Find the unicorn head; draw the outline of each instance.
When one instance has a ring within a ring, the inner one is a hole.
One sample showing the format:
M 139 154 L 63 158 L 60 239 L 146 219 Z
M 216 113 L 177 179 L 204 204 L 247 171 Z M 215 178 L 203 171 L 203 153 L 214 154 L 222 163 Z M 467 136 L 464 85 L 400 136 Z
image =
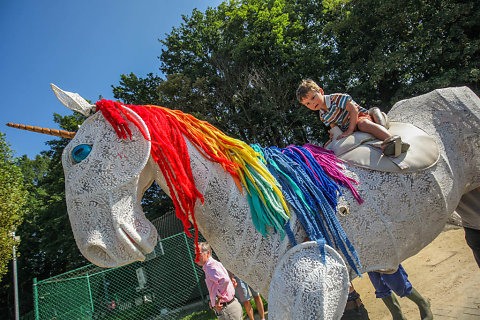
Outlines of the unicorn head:
M 115 130 L 106 120 L 101 112 L 93 113 L 96 106 L 90 104 L 78 94 L 64 91 L 52 84 L 55 94 L 64 105 L 73 110 L 89 116 L 63 151 L 62 159 L 65 175 L 65 190 L 68 213 L 77 246 L 85 257 L 99 266 L 110 267 L 126 264 L 132 261 L 145 259 L 145 254 L 153 250 L 157 240 L 157 232 L 155 228 L 145 216 L 140 204 L 143 193 L 152 182 L 153 178 L 141 174 L 149 159 L 151 145 L 148 131 L 142 119 L 133 111 L 129 112 L 131 119 L 137 124 L 131 126 L 129 139 L 119 138 Z

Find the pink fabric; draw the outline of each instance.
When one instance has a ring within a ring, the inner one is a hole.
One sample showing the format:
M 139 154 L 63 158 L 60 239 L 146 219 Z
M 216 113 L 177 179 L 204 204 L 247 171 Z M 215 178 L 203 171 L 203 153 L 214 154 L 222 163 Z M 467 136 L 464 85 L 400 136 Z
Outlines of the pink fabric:
M 358 184 L 358 182 L 353 179 L 346 176 L 341 172 L 342 168 L 339 164 L 343 162 L 336 157 L 332 151 L 323 148 L 319 146 L 308 143 L 302 147 L 310 151 L 319 164 L 328 175 L 338 183 L 350 189 L 353 195 L 360 205 L 365 201 L 361 197 L 358 192 L 352 184 L 353 183 Z
M 220 303 L 224 303 L 233 299 L 235 292 L 235 290 L 229 276 L 228 272 L 220 262 L 210 257 L 204 265 L 203 268 L 206 277 L 205 281 L 209 292 L 210 298 L 211 306 L 215 306 L 215 300 L 217 296 L 221 297 Z

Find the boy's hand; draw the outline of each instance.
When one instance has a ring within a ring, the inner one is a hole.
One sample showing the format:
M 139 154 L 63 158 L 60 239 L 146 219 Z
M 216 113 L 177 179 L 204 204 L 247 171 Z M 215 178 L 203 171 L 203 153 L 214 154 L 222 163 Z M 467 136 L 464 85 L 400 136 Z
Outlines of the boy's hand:
M 347 137 L 353 133 L 354 132 L 346 131 L 344 132 L 337 137 L 337 140 L 339 140 L 343 138 Z

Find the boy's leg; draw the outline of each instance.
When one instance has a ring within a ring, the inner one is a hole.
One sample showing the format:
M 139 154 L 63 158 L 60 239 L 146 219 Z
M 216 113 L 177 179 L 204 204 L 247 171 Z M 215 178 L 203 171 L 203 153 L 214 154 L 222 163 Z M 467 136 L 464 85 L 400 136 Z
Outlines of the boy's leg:
M 411 292 L 412 293 L 406 297 L 416 303 L 419 309 L 421 317 L 422 320 L 433 320 L 433 315 L 430 307 L 430 303 L 427 299 L 420 295 L 420 293 L 414 288 L 412 288 Z
M 389 310 L 392 315 L 393 320 L 407 320 L 403 314 L 399 303 L 394 293 L 392 292 L 389 296 L 382 298 L 382 300 Z
M 378 139 L 383 141 L 384 140 L 388 138 L 393 135 L 386 129 L 386 128 L 369 120 L 365 118 L 360 118 L 357 123 L 357 127 L 359 131 L 370 133 Z
M 400 297 L 404 297 L 410 295 L 412 289 L 412 285 L 408 279 L 408 275 L 400 264 L 396 272 L 392 274 L 382 274 L 381 276 L 386 286 L 387 286 L 392 290 Z
M 376 298 L 382 298 L 386 297 L 390 295 L 392 291 L 387 285 L 382 278 L 383 274 L 376 272 L 368 272 L 368 275 L 375 289 L 375 292 Z

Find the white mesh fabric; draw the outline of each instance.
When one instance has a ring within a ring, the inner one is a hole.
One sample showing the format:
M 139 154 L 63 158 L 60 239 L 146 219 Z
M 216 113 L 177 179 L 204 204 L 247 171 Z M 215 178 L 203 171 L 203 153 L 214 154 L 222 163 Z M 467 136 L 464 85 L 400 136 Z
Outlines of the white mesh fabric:
M 269 304 L 269 319 L 339 319 L 343 314 L 347 298 L 349 286 L 348 272 L 344 262 L 339 254 L 329 246 L 325 246 L 326 262 L 325 264 L 319 254 L 320 250 L 316 242 L 306 242 L 298 245 L 288 251 L 282 258 L 275 269 L 268 298 Z
M 440 149 L 440 159 L 434 167 L 418 173 L 396 174 L 346 166 L 345 173 L 360 182 L 358 190 L 366 202 L 360 206 L 348 190 L 344 190 L 337 206 L 349 208 L 349 214 L 339 219 L 347 235 L 356 248 L 363 266 L 362 272 L 379 269 L 394 269 L 405 259 L 417 253 L 440 233 L 448 217 L 456 207 L 463 192 L 478 187 L 480 182 L 480 100 L 467 88 L 451 88 L 435 91 L 429 94 L 397 103 L 389 114 L 392 121 L 409 122 L 425 131 L 434 138 Z M 132 124 L 133 141 L 119 140 L 111 127 L 101 115 L 97 114 L 88 119 L 64 152 L 63 161 L 65 172 L 68 211 L 77 243 L 81 251 L 96 264 L 114 266 L 141 259 L 143 255 L 126 236 L 127 232 L 143 250 L 153 247 L 156 232 L 142 214 L 137 195 L 146 186 L 138 185 L 139 175 L 153 175 L 167 193 L 159 168 L 151 162 L 147 164 L 149 156 L 149 145 Z M 187 141 L 195 181 L 198 189 L 204 195 L 205 203 L 196 202 L 196 215 L 199 229 L 212 246 L 225 267 L 240 277 L 265 296 L 269 295 L 270 285 L 276 265 L 291 246 L 286 238 L 282 240 L 277 232 L 265 239 L 255 230 L 250 215 L 246 193 L 238 190 L 229 174 L 219 165 L 207 160 Z M 69 155 L 74 146 L 82 143 L 93 144 L 92 157 L 80 165 L 73 165 Z M 295 218 L 295 213 L 292 209 L 292 228 L 299 244 L 305 239 L 305 235 Z M 338 290 L 337 286 L 327 286 L 322 296 L 327 299 Z M 279 301 L 269 301 L 272 306 Z M 302 301 L 303 296 L 295 296 Z
M 137 127 L 131 123 L 132 139 L 119 139 L 111 125 L 107 122 L 101 113 L 96 113 L 85 121 L 73 139 L 64 150 L 62 159 L 65 175 L 65 191 L 68 212 L 75 238 L 80 251 L 94 264 L 112 267 L 136 260 L 143 260 L 145 252 L 150 252 L 156 243 L 156 230 L 143 214 L 138 197 L 138 188 L 143 191 L 143 186 L 138 185 L 140 175 L 150 156 L 150 142 L 145 139 Z M 88 157 L 79 163 L 75 163 L 72 156 L 72 152 L 75 147 L 84 144 L 91 145 L 92 149 Z M 142 120 L 137 116 L 141 124 L 147 129 Z
M 51 87 L 59 101 L 63 104 L 68 108 L 74 111 L 76 111 L 88 117 L 92 112 L 96 106 L 90 104 L 83 98 L 79 94 L 65 91 L 62 90 L 55 85 L 51 83 Z

